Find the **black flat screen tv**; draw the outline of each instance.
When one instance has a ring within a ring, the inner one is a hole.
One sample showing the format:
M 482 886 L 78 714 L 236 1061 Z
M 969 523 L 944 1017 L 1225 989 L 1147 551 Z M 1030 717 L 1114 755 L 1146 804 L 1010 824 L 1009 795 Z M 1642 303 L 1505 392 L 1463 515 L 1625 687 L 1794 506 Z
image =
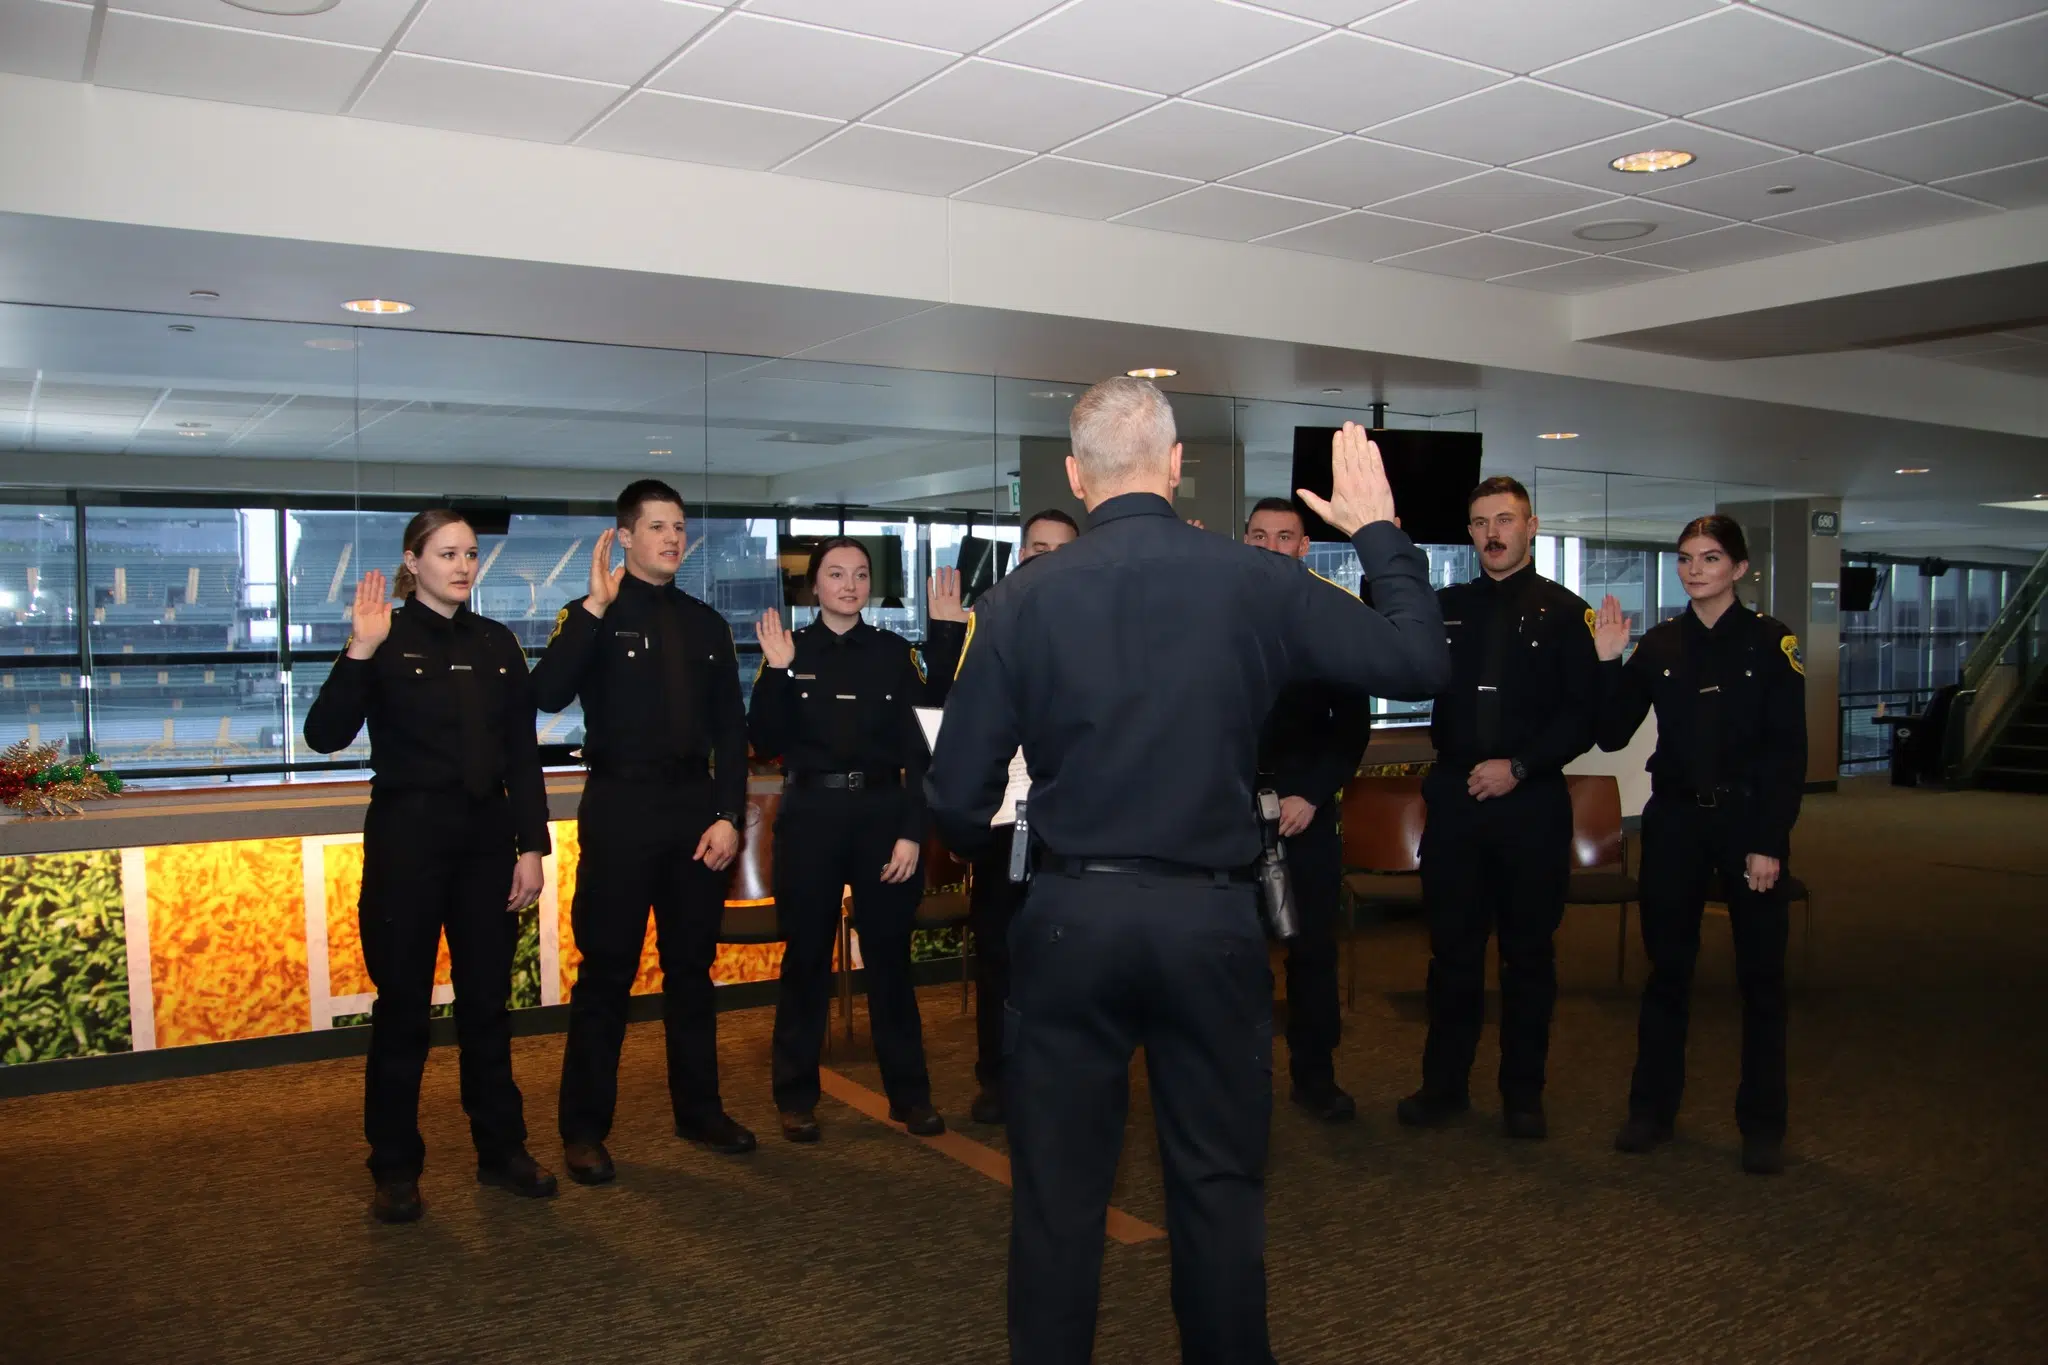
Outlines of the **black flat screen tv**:
M 1383 429 L 1370 433 L 1381 454 L 1403 528 L 1417 544 L 1466 544 L 1467 498 L 1479 481 L 1482 446 L 1481 433 Z M 1326 498 L 1330 494 L 1333 427 L 1295 427 L 1291 491 L 1304 488 Z M 1298 496 L 1295 501 L 1311 540 L 1341 542 L 1349 539 L 1300 504 Z

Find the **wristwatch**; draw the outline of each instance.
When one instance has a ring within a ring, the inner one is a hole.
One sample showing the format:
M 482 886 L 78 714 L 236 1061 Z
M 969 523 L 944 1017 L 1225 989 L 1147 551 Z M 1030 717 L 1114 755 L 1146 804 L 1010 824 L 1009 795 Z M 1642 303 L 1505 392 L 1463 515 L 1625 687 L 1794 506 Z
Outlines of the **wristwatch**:
M 728 811 L 719 811 L 714 814 L 714 822 L 724 821 L 732 825 L 735 830 L 744 830 L 744 815 L 738 812 Z
M 1518 782 L 1527 780 L 1528 772 L 1526 765 L 1520 758 L 1509 759 L 1511 775 Z

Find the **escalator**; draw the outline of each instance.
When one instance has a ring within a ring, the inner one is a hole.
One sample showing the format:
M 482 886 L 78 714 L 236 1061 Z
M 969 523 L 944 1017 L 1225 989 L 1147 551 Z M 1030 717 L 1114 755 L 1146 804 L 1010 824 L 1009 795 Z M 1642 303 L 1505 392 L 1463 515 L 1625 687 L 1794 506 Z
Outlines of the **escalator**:
M 2048 793 L 2048 554 L 2042 555 L 1965 664 L 1943 734 L 1943 766 L 1950 785 Z

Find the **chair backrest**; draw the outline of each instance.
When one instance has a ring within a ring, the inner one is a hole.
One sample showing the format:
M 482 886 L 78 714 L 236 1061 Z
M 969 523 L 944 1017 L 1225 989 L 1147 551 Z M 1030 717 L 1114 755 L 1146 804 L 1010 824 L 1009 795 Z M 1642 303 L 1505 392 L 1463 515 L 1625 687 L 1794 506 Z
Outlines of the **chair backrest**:
M 746 805 L 742 848 L 734 863 L 733 874 L 726 893 L 728 902 L 745 903 L 764 903 L 774 900 L 773 871 L 773 850 L 774 828 L 780 800 L 780 791 L 770 792 L 749 792 Z
M 1574 774 L 1566 777 L 1573 818 L 1572 865 L 1576 870 L 1613 867 L 1624 863 L 1624 842 L 1619 782 L 1612 774 Z
M 964 885 L 969 879 L 968 864 L 950 851 L 935 831 L 928 834 L 924 844 L 923 857 L 925 890 L 930 891 Z
M 1421 777 L 1353 777 L 1341 796 L 1343 855 L 1346 868 L 1385 873 L 1409 873 L 1419 869 L 1419 852 L 1426 816 Z

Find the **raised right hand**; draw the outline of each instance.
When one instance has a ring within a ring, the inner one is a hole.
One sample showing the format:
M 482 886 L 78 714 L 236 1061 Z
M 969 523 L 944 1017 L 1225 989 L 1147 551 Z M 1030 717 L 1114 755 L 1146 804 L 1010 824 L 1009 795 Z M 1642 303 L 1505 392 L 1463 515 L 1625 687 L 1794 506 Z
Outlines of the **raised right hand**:
M 1618 598 L 1610 593 L 1604 597 L 1596 614 L 1593 631 L 1596 651 L 1600 660 L 1606 662 L 1619 659 L 1626 650 L 1630 636 L 1629 625 Z
M 352 634 L 346 650 L 349 657 L 361 660 L 369 659 L 389 635 L 393 609 L 387 597 L 386 579 L 381 570 L 372 569 L 359 579 L 351 609 Z
M 965 624 L 969 619 L 970 612 L 963 604 L 963 585 L 958 569 L 941 567 L 928 581 L 928 614 L 931 621 L 947 621 Z
M 601 617 L 617 597 L 625 572 L 623 563 L 616 568 L 611 567 L 611 556 L 616 534 L 615 528 L 609 528 L 600 534 L 593 549 L 588 582 L 589 590 L 584 602 L 586 609 L 594 616 Z
M 1348 421 L 1333 438 L 1332 493 L 1328 500 L 1300 488 L 1296 492 L 1309 509 L 1349 537 L 1368 524 L 1394 521 L 1394 501 L 1379 451 L 1363 427 Z
M 784 627 L 778 611 L 770 608 L 760 619 L 757 625 L 757 638 L 768 666 L 777 670 L 789 668 L 794 662 L 796 649 L 792 635 Z

